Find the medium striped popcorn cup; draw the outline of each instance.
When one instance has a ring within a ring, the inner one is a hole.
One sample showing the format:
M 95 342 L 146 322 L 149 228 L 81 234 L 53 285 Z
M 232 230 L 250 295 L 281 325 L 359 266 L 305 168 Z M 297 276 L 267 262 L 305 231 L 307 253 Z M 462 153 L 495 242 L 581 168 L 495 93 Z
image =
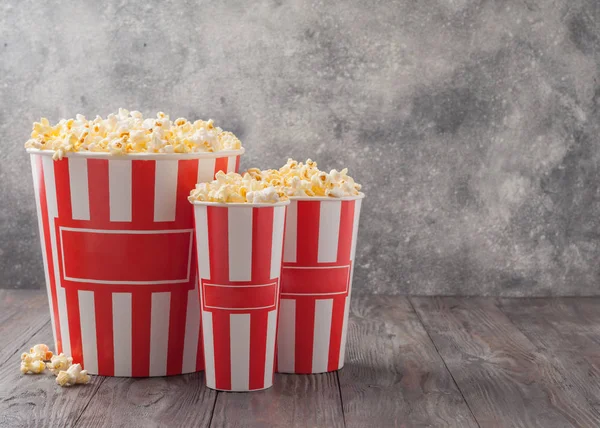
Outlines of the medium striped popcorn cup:
M 201 306 L 206 385 L 210 388 L 225 391 L 251 391 L 269 388 L 273 383 L 276 334 L 279 300 L 279 288 L 286 209 L 289 201 L 272 204 L 249 204 L 194 202 L 199 273 L 201 286 L 200 298 Z
M 278 349 L 277 372 L 306 374 L 333 371 L 343 368 L 346 342 L 346 337 L 354 260 L 361 204 L 364 193 L 357 196 L 339 198 L 315 197 L 293 198 L 288 210 L 281 282 L 281 293 L 278 338 Z
M 193 228 L 193 210 L 186 198 L 197 181 L 211 180 L 218 170 L 237 171 L 242 150 L 228 152 L 187 154 L 131 154 L 117 157 L 104 153 L 70 153 L 61 160 L 53 161 L 51 151 L 29 150 L 32 168 L 44 267 L 56 351 L 70 355 L 90 373 L 108 376 L 142 377 L 172 375 L 202 370 L 204 365 L 200 332 L 200 309 L 197 297 L 198 283 Z

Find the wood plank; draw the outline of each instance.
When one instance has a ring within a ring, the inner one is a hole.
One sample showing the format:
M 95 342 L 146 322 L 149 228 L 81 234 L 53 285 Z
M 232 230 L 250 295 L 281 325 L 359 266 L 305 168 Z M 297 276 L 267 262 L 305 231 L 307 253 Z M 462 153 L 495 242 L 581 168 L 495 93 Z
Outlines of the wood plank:
M 264 391 L 245 393 L 219 393 L 213 416 L 211 427 L 234 427 L 238 428 L 263 427 L 301 428 L 308 427 L 344 427 L 337 375 L 334 373 L 313 375 L 289 375 L 277 374 L 272 388 Z
M 27 341 L 49 321 L 50 317 L 48 306 L 47 297 L 45 293 L 37 290 L 0 290 L 0 365 L 8 361 L 13 354 L 23 352 Z M 54 345 L 52 338 L 48 341 L 48 345 L 53 349 Z
M 554 366 L 498 308 L 493 298 L 411 298 L 416 310 L 468 403 L 479 424 L 483 426 L 558 427 L 576 426 L 581 427 L 600 427 L 600 414 L 571 383 L 567 373 Z
M 346 425 L 352 427 L 379 426 L 383 427 L 406 426 L 444 426 L 467 427 L 477 426 L 464 400 L 408 300 L 400 296 L 355 296 L 352 301 L 348 344 L 345 366 L 339 373 Z
M 19 372 L 20 352 L 16 352 L 0 368 L 0 427 L 4 428 L 27 427 L 37 428 L 50 427 L 72 427 L 75 422 L 96 391 L 104 378 L 93 376 L 90 384 L 67 388 L 62 388 L 55 383 L 55 377 L 49 372 L 38 375 L 23 375 Z M 29 345 L 35 343 L 49 343 L 53 340 L 49 319 L 41 330 L 32 337 L 24 337 L 24 341 Z
M 529 340 L 563 372 L 568 373 L 568 378 L 572 386 L 581 392 L 592 406 L 599 408 L 600 390 L 600 325 L 600 317 L 595 311 L 586 316 L 584 306 L 600 309 L 600 299 L 561 298 L 549 299 L 500 299 L 500 308 L 517 327 L 527 336 Z M 591 301 L 595 301 L 595 305 L 590 305 Z
M 179 376 L 147 378 L 142 379 L 128 378 L 106 378 L 89 404 L 78 420 L 77 427 L 110 427 L 121 426 L 130 428 L 165 427 L 208 427 L 217 393 L 205 387 L 203 373 L 195 373 Z

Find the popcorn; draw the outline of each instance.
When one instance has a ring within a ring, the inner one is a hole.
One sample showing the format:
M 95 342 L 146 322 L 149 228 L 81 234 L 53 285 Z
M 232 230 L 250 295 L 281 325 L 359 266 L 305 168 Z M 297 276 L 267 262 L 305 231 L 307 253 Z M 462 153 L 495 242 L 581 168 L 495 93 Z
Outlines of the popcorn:
M 21 360 L 20 370 L 22 374 L 32 373 L 37 374 L 42 373 L 46 367 L 45 363 L 41 360 L 32 358 L 31 354 L 23 353 Z
M 216 174 L 215 180 L 209 183 L 200 183 L 192 190 L 188 199 L 190 202 L 201 201 L 227 203 L 274 203 L 289 200 L 283 188 L 279 185 L 274 185 L 270 182 L 261 178 L 257 178 L 260 171 L 255 169 L 251 169 L 243 175 L 231 172 L 227 174 L 221 171 Z
M 64 371 L 68 369 L 72 365 L 73 361 L 73 357 L 68 357 L 62 353 L 61 354 L 52 356 L 51 361 L 45 365 L 55 376 L 59 374 L 60 371 Z
M 133 153 L 182 153 L 215 152 L 227 150 L 236 150 L 242 147 L 239 139 L 232 133 L 215 126 L 213 121 L 198 120 L 192 123 L 183 118 L 179 118 L 172 122 L 167 114 L 158 112 L 156 119 L 149 118 L 145 119 L 139 111 L 130 111 L 120 108 L 116 114 L 109 114 L 105 120 L 99 116 L 89 121 L 85 116 L 78 114 L 75 119 L 62 119 L 53 127 L 46 118 L 34 123 L 30 138 L 25 144 L 26 148 L 54 151 L 53 159 L 61 159 L 67 152 L 105 152 L 117 156 Z
M 56 379 L 56 383 L 61 386 L 71 386 L 77 384 L 86 384 L 90 381 L 90 377 L 86 370 L 82 370 L 81 364 L 76 364 L 71 366 L 65 371 L 60 371 Z
M 54 354 L 50 351 L 48 346 L 44 344 L 38 344 L 30 348 L 30 354 L 34 355 L 39 359 L 43 361 L 47 361 L 51 359 L 53 355 Z
M 22 374 L 33 373 L 38 374 L 44 371 L 46 367 L 45 362 L 50 359 L 53 355 L 48 346 L 44 344 L 38 344 L 30 349 L 29 353 L 23 353 L 21 356 L 21 361 L 20 370 Z

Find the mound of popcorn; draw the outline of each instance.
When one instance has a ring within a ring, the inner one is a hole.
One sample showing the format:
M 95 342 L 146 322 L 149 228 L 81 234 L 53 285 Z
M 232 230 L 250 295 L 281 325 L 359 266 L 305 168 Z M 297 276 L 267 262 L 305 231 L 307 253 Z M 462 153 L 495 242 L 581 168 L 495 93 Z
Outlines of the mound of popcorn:
M 227 150 L 236 150 L 241 148 L 241 142 L 233 133 L 224 131 L 220 128 L 215 126 L 212 120 L 198 120 L 191 122 L 183 118 L 179 118 L 172 122 L 166 113 L 159 112 L 155 118 L 146 118 L 138 111 L 129 111 L 120 107 L 117 113 L 109 114 L 105 120 L 99 116 L 89 121 L 85 116 L 78 114 L 75 119 L 63 119 L 53 126 L 46 118 L 34 123 L 31 137 L 25 144 L 26 148 L 54 151 L 53 159 L 60 159 L 68 152 L 107 152 L 113 155 L 125 155 L 131 153 L 182 153 L 215 152 Z
M 219 171 L 212 182 L 202 183 L 197 184 L 195 189 L 192 190 L 188 199 L 191 202 L 198 201 L 228 203 L 275 203 L 287 200 L 289 199 L 281 186 L 273 185 L 265 181 L 256 179 L 250 170 L 242 175 L 237 173 L 232 172 L 226 173 Z
M 86 384 L 91 380 L 86 370 L 83 370 L 80 364 L 73 364 L 73 358 L 63 354 L 55 355 L 50 351 L 48 346 L 44 344 L 38 344 L 31 348 L 29 352 L 21 354 L 21 363 L 20 370 L 22 374 L 32 373 L 35 374 L 41 374 L 47 367 L 56 377 L 56 383 L 61 386 L 69 386 L 77 384 Z
M 333 169 L 329 173 L 319 170 L 316 162 L 309 159 L 304 163 L 296 161 L 292 159 L 288 159 L 287 163 L 278 170 L 249 170 L 249 173 L 258 180 L 263 181 L 275 186 L 280 186 L 288 196 L 311 197 L 329 197 L 338 198 L 348 196 L 355 196 L 360 193 L 361 185 L 354 182 L 353 178 L 347 175 L 348 170 L 345 168 L 340 171 Z

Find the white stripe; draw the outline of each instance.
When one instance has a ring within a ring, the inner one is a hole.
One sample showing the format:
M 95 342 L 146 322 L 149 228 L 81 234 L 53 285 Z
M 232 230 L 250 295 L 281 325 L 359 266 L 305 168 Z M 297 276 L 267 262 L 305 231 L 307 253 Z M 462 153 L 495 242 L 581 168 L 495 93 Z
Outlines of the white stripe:
M 57 201 L 54 168 L 54 162 L 51 157 L 42 156 L 42 160 L 44 172 L 44 183 L 46 192 L 48 212 L 50 227 L 50 239 L 54 269 L 59 319 L 62 347 L 62 352 L 67 355 L 71 355 L 70 334 L 68 324 L 68 316 L 65 290 L 61 284 L 58 256 L 56 234 L 56 230 L 54 226 L 54 218 L 58 216 L 57 207 Z
M 298 205 L 297 201 L 291 201 L 287 208 L 286 230 L 285 234 L 284 243 L 284 262 L 296 262 L 297 231 L 297 209 Z
M 280 302 L 279 324 L 277 341 L 278 349 L 278 372 L 283 373 L 293 373 L 295 368 L 295 333 L 296 305 L 294 299 L 284 299 L 282 298 Z
M 54 167 L 54 162 L 51 157 L 47 156 L 42 156 L 42 160 L 44 173 L 44 180 L 47 198 L 48 212 L 50 219 L 57 217 L 58 213 L 57 208 L 57 202 L 55 182 Z M 53 226 L 53 220 L 49 223 Z M 52 229 L 53 227 L 49 228 Z
M 250 314 L 230 314 L 230 333 L 231 367 L 231 390 L 236 391 L 245 391 L 249 390 L 250 354 Z
M 263 387 L 267 388 L 273 385 L 273 377 L 275 350 L 275 342 L 277 326 L 277 311 L 275 310 L 268 313 L 267 331 L 266 352 L 266 357 L 264 379 L 264 383 Z
M 347 338 L 348 322 L 350 306 L 350 295 L 346 298 L 345 305 L 342 332 L 340 347 L 340 353 L 339 358 L 338 369 L 342 368 L 344 364 L 345 358 L 346 340 Z
M 95 314 L 94 291 L 78 290 L 79 305 L 80 321 L 83 361 L 83 368 L 91 374 L 98 374 L 98 357 L 97 346 L 96 323 Z
M 361 198 L 355 201 L 354 213 L 353 226 L 352 238 L 351 249 L 350 257 L 351 255 L 351 260 L 355 260 L 356 247 L 358 231 L 360 213 L 362 202 Z
M 281 271 L 283 240 L 286 206 L 276 207 L 274 209 L 272 244 L 270 271 L 270 278 L 279 278 Z
M 230 281 L 250 281 L 252 277 L 252 221 L 253 207 L 233 207 L 228 210 L 229 271 L 229 277 Z
M 72 215 L 73 219 L 78 220 L 90 220 L 90 217 L 88 186 L 88 176 L 87 159 L 83 158 L 68 158 L 69 168 L 69 175 L 71 199 Z
M 214 389 L 216 386 L 215 373 L 214 347 L 212 313 L 208 312 L 202 311 L 202 325 L 204 348 L 205 372 L 205 378 L 207 387 Z
M 109 193 L 110 215 L 110 221 L 123 221 L 128 222 L 132 221 L 132 162 L 129 160 L 118 160 L 114 161 L 110 160 L 108 164 L 109 168 Z
M 156 293 L 152 293 L 150 336 L 150 376 L 165 376 L 167 367 L 168 338 L 169 334 L 170 296 L 170 292 L 160 292 Z
M 114 376 L 132 376 L 132 293 L 112 293 L 113 324 L 114 360 Z
M 199 305 L 197 280 L 195 280 L 196 286 L 188 292 L 187 308 L 186 313 L 186 321 L 184 341 L 183 358 L 182 373 L 189 373 L 196 372 L 196 364 L 200 325 L 200 305 Z
M 207 206 L 195 205 L 195 217 L 196 241 L 198 256 L 198 266 L 200 278 L 204 278 L 206 279 L 210 278 L 210 259 L 209 255 L 208 232 Z
M 56 345 L 56 327 L 54 315 L 54 310 L 48 264 L 42 216 L 40 194 L 40 172 L 38 162 L 39 156 L 35 155 L 30 155 L 31 164 L 33 179 L 38 225 L 41 247 L 42 258 L 44 270 L 46 288 L 49 305 L 52 331 L 55 347 L 55 352 L 57 352 Z
M 154 222 L 167 221 L 175 221 L 176 215 L 177 177 L 178 178 L 178 160 L 161 160 L 156 162 L 155 175 Z
M 339 235 L 341 208 L 341 201 L 320 201 L 320 208 L 319 230 L 318 243 L 318 263 L 331 262 L 337 261 L 337 254 Z
M 314 334 L 312 368 L 312 373 L 319 373 L 327 371 L 329 352 L 332 315 L 333 303 L 333 299 L 315 300 L 315 311 Z
M 213 180 L 215 172 L 214 173 L 216 158 L 210 159 L 199 159 L 198 170 L 198 176 L 197 183 L 205 182 L 209 182 Z
M 228 159 L 227 172 L 235 172 L 235 168 L 237 156 L 229 156 Z

